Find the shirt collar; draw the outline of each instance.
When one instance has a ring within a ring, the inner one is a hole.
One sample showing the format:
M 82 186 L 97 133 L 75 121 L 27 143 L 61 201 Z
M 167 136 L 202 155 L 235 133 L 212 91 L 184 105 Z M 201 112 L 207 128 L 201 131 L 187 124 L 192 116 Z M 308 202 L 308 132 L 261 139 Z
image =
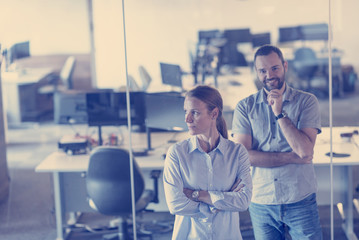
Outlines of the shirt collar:
M 202 151 L 199 144 L 197 137 L 198 136 L 192 136 L 190 139 L 189 143 L 189 147 L 188 152 L 190 153 L 198 149 L 198 151 Z M 225 151 L 225 146 L 224 139 L 220 133 L 220 138 L 219 143 L 215 149 L 211 151 L 216 151 L 217 149 L 223 154 Z

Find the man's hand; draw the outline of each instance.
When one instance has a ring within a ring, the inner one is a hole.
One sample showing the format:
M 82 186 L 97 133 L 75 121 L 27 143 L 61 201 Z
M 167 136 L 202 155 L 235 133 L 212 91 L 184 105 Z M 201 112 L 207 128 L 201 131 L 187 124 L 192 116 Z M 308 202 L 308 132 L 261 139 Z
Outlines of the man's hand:
M 293 158 L 292 156 L 293 162 L 291 163 L 298 164 L 308 164 L 312 163 L 313 157 L 314 156 L 310 156 L 304 157 L 302 158 L 298 156 L 295 152 L 292 152 L 293 156 Z
M 280 90 L 276 89 L 275 89 L 268 92 L 267 97 L 268 104 L 272 107 L 272 110 L 276 117 L 278 115 L 282 112 L 282 110 L 283 96 L 281 92 L 280 94 Z

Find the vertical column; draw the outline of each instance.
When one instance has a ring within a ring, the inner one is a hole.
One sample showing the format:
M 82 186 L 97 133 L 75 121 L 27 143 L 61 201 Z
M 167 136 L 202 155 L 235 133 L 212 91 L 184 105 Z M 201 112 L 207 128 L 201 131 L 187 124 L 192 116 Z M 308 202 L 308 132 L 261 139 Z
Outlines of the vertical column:
M 0 127 L 0 202 L 1 202 L 7 199 L 9 192 L 9 176 L 7 163 L 6 146 L 5 126 L 6 114 L 4 111 L 2 98 L 2 88 L 1 73 L 0 76 Z M 1 68 L 1 64 L 2 58 L 0 55 L 0 70 Z

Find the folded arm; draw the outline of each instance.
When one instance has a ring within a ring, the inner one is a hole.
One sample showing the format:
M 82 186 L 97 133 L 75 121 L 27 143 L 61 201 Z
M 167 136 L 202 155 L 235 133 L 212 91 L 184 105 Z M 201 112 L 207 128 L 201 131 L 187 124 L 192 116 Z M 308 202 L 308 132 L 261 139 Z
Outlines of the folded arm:
M 207 204 L 212 210 L 221 211 L 244 211 L 248 209 L 252 195 L 252 180 L 251 176 L 250 167 L 249 156 L 247 151 L 243 145 L 236 154 L 238 158 L 237 163 L 238 169 L 233 171 L 236 171 L 236 179 L 228 190 L 213 190 L 207 191 L 203 190 L 199 191 L 199 196 L 198 201 Z M 193 190 L 189 189 L 184 189 L 184 192 L 189 199 L 196 200 L 192 198 L 192 194 Z
M 279 125 L 288 143 L 296 154 L 301 158 L 308 158 L 313 157 L 314 151 L 314 147 L 316 139 L 317 133 L 317 129 L 311 128 L 309 128 L 297 129 L 289 118 L 285 117 L 278 120 Z
M 292 149 L 299 157 L 303 159 L 312 158 L 314 153 L 314 147 L 317 133 L 317 129 L 313 128 L 308 128 L 298 129 L 293 123 L 289 117 L 284 117 L 277 120 L 280 128 L 282 131 L 288 143 Z M 279 89 L 274 89 L 269 92 L 267 96 L 268 103 L 275 116 L 277 116 L 281 113 L 283 113 L 283 94 Z M 316 101 L 306 103 L 305 111 L 312 112 L 317 112 L 315 107 L 317 106 Z
M 252 150 L 252 139 L 251 135 L 245 134 L 234 134 L 233 137 L 235 142 L 243 144 L 247 148 L 249 155 L 249 159 L 252 166 L 261 167 L 266 167 L 268 168 L 273 167 L 277 167 L 282 166 L 288 164 L 307 164 L 312 162 L 313 154 L 308 156 L 300 157 L 295 151 L 289 152 L 264 152 L 256 150 Z M 314 142 L 315 140 L 316 134 L 314 137 Z M 313 146 L 314 148 L 314 143 Z

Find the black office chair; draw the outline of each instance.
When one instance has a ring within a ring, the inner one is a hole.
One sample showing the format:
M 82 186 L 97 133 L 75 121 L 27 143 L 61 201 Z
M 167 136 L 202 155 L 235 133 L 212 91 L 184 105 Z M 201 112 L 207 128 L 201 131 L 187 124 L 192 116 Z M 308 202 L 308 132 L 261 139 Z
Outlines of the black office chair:
M 128 151 L 119 148 L 107 146 L 96 147 L 91 153 L 86 179 L 86 182 L 90 206 L 102 214 L 113 216 L 118 216 L 119 224 L 118 233 L 108 236 L 104 236 L 104 239 L 131 239 L 128 229 L 128 225 L 127 221 L 132 212 L 131 197 L 130 164 L 130 157 Z M 136 212 L 143 211 L 150 202 L 158 202 L 157 197 L 157 188 L 153 190 L 144 190 L 145 183 L 139 167 L 134 159 L 133 165 Z M 152 239 L 151 233 L 144 234 Z M 159 173 L 156 180 L 154 177 L 154 181 L 158 181 Z

